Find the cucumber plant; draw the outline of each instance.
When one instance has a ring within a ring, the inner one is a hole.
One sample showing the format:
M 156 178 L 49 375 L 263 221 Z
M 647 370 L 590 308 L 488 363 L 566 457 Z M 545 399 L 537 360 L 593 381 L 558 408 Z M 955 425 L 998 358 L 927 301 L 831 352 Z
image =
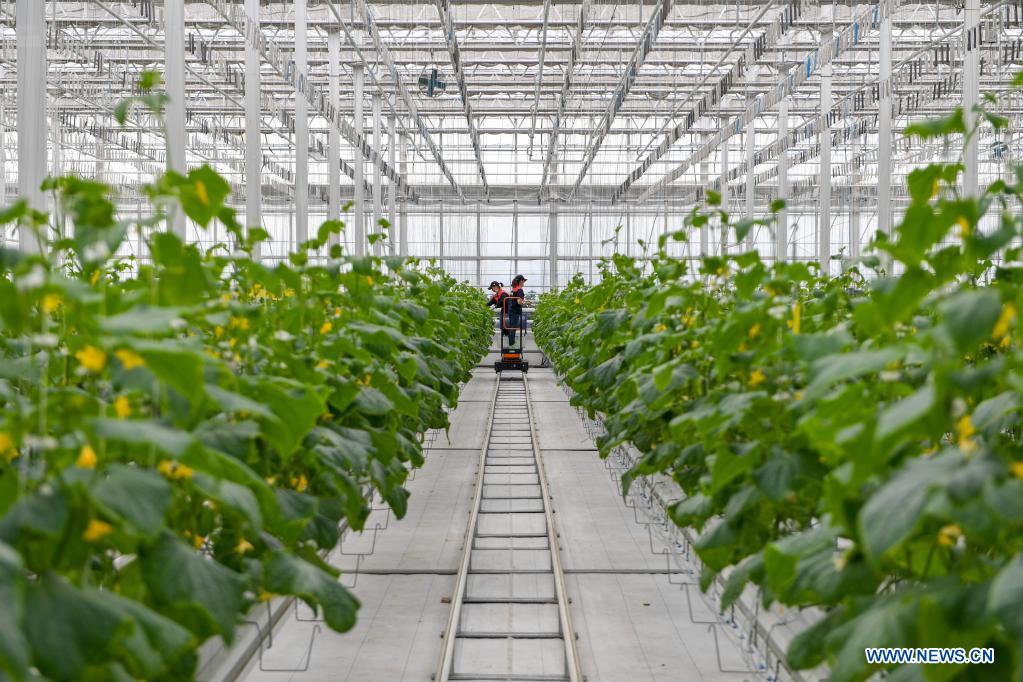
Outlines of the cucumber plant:
M 1023 451 L 1020 446 L 1023 362 L 1017 316 L 1023 303 L 1023 265 L 1021 259 L 1023 168 L 971 198 L 958 193 L 961 164 L 942 162 L 913 170 L 908 177 L 909 204 L 892 237 L 879 232 L 872 252 L 859 262 L 845 262 L 841 275 L 826 276 L 808 262 L 763 262 L 756 252 L 705 257 L 693 263 L 667 256 L 667 242 L 711 221 L 744 236 L 758 221 L 731 222 L 715 194 L 688 215 L 684 229 L 661 239 L 648 264 L 618 254 L 603 264 L 601 281 L 588 287 L 578 276 L 564 290 L 541 297 L 535 320 L 535 337 L 573 391 L 572 403 L 603 415 L 607 433 L 597 443 L 603 457 L 619 444 L 632 443 L 643 455 L 622 480 L 625 491 L 636 477 L 664 472 L 676 481 L 685 497 L 667 511 L 676 524 L 697 530 L 703 586 L 724 577 L 723 608 L 754 583 L 765 604 L 823 608 L 825 616 L 791 642 L 787 659 L 796 669 L 830 664 L 832 681 L 864 679 L 878 670 L 864 659 L 865 647 L 994 647 L 995 666 L 941 665 L 893 669 L 891 679 L 1023 679 Z M 911 126 L 907 133 L 925 138 L 967 133 L 961 110 L 946 118 Z M 1006 120 L 984 113 L 991 125 L 1004 129 Z
M 213 635 L 230 642 L 245 612 L 274 595 L 294 595 L 321 611 L 328 626 L 341 632 L 353 627 L 359 605 L 320 554 L 337 543 L 340 523 L 361 530 L 378 493 L 400 518 L 407 511 L 409 469 L 423 465 L 422 433 L 446 427 L 461 384 L 489 346 L 492 322 L 480 293 L 434 268 L 399 258 L 350 257 L 328 244 L 344 225 L 329 221 L 286 262 L 271 267 L 252 257 L 252 250 L 269 235 L 261 229 L 245 230 L 227 204 L 229 184 L 206 165 L 184 175 L 168 171 L 147 188 L 154 214 L 145 219 L 118 219 L 108 186 L 90 179 L 60 176 L 45 183 L 54 200 L 54 217 L 18 203 L 0 213 L 0 223 L 19 222 L 43 244 L 40 254 L 0 250 L 0 601 L 0 677 L 22 679 L 39 675 L 55 680 L 188 679 L 194 675 L 198 646 Z M 181 210 L 202 228 L 218 220 L 234 243 L 206 252 L 159 228 L 171 210 Z M 152 258 L 132 261 L 111 257 L 137 231 Z M 311 260 L 307 253 L 330 249 L 330 258 Z

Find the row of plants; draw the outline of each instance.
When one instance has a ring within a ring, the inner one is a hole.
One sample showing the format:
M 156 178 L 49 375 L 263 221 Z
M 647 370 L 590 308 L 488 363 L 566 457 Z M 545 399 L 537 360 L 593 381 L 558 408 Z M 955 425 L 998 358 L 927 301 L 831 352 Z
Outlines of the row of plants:
M 148 219 L 118 220 L 107 185 L 66 176 L 46 181 L 56 208 L 52 216 L 37 213 L 22 202 L 2 213 L 0 223 L 18 221 L 48 246 L 42 255 L 0 249 L 0 603 L 0 678 L 44 677 L 55 680 L 192 679 L 199 644 L 216 635 L 230 642 L 245 612 L 274 595 L 293 595 L 320 609 L 328 626 L 342 632 L 353 626 L 359 604 L 320 556 L 337 543 L 340 523 L 361 530 L 370 512 L 370 496 L 377 493 L 400 517 L 406 513 L 408 493 L 403 486 L 410 469 L 423 464 L 421 437 L 426 430 L 445 428 L 461 384 L 489 346 L 491 319 L 479 293 L 437 270 L 394 258 L 348 257 L 330 243 L 344 224 L 329 221 L 286 262 L 270 268 L 251 255 L 267 233 L 243 228 L 226 202 L 230 187 L 216 172 L 205 166 L 184 175 L 168 172 L 147 189 L 155 211 Z M 169 211 L 183 211 L 201 227 L 218 219 L 235 243 L 205 252 L 162 229 Z M 145 234 L 151 260 L 113 259 L 127 234 Z M 313 263 L 307 254 L 325 251 L 331 256 Z
M 676 524 L 697 529 L 702 586 L 724 579 L 722 609 L 730 606 L 752 582 L 758 587 L 764 604 L 822 608 L 825 616 L 790 642 L 787 662 L 798 670 L 829 664 L 833 681 L 864 679 L 878 671 L 865 660 L 865 647 L 994 647 L 995 665 L 892 666 L 889 679 L 1023 679 L 1023 413 L 1023 361 L 1018 316 L 1023 304 L 1023 264 L 1021 258 L 1023 171 L 987 186 L 980 197 L 964 197 L 956 187 L 964 168 L 958 164 L 932 164 L 908 175 L 909 206 L 891 238 L 879 233 L 872 254 L 829 277 L 807 262 L 764 263 L 755 251 L 688 262 L 667 256 L 667 240 L 680 240 L 709 222 L 734 230 L 740 243 L 751 228 L 771 221 L 732 221 L 711 191 L 707 206 L 692 210 L 682 231 L 661 239 L 647 263 L 617 255 L 603 265 L 601 282 L 588 286 L 577 276 L 565 290 L 542 296 L 535 315 L 535 337 L 574 394 L 572 404 L 603 415 L 606 434 L 597 442 L 602 456 L 629 442 L 643 455 L 623 479 L 625 490 L 638 476 L 669 474 L 685 494 L 668 512 Z M 927 139 L 967 133 L 961 110 L 946 118 L 912 126 L 906 133 Z M 984 114 L 993 127 L 1005 128 L 1006 120 Z

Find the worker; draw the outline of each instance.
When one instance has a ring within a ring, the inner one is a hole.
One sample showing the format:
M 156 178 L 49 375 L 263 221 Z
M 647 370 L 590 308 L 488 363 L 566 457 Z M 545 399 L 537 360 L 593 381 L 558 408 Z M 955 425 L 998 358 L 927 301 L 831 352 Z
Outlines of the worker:
M 514 346 L 516 329 L 521 326 L 524 332 L 525 326 L 523 321 L 522 304 L 525 298 L 525 293 L 522 287 L 527 280 L 523 275 L 519 274 L 512 280 L 512 290 L 507 295 L 509 299 L 507 304 L 508 316 L 507 326 L 509 330 L 509 344 Z
M 504 302 L 508 297 L 508 292 L 503 289 L 504 284 L 495 280 L 491 282 L 488 288 L 493 294 L 486 305 L 495 307 L 503 318 L 505 307 Z M 506 324 L 502 321 L 501 327 L 503 335 L 508 333 L 505 329 Z

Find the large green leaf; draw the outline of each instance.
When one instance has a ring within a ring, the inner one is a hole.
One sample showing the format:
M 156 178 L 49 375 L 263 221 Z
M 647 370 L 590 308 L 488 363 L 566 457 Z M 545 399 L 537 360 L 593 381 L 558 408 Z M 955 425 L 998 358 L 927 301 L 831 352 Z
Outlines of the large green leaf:
M 330 574 L 302 559 L 279 551 L 268 562 L 265 568 L 265 588 L 271 592 L 296 595 L 311 606 L 321 606 L 326 623 L 333 629 L 340 632 L 348 631 L 354 626 L 359 603 L 355 597 Z
M 47 677 L 54 680 L 81 680 L 86 666 L 102 664 L 107 661 L 118 640 L 131 634 L 133 627 L 131 619 L 121 610 L 117 608 L 98 591 L 77 589 L 63 578 L 47 572 L 27 588 L 25 604 L 25 630 L 32 652 L 34 665 Z
M 154 536 L 163 528 L 165 514 L 170 502 L 171 494 L 170 486 L 164 478 L 155 472 L 122 465 L 114 464 L 109 467 L 102 479 L 92 488 L 92 495 L 98 503 L 146 535 Z
M 227 642 L 232 640 L 237 617 L 241 609 L 246 582 L 242 576 L 193 550 L 166 530 L 153 546 L 140 552 L 143 576 L 150 591 L 162 610 L 202 639 L 214 634 L 220 634 Z
M 0 611 L 0 675 L 4 672 L 16 679 L 25 676 L 29 664 L 28 645 L 21 627 L 21 622 L 25 612 L 25 592 L 26 586 L 21 559 L 17 552 L 7 544 L 0 542 L 0 604 L 4 604 Z
M 197 442 L 188 432 L 166 426 L 153 420 L 124 420 L 99 418 L 93 420 L 91 424 L 96 435 L 111 440 L 132 445 L 141 445 L 150 447 L 178 458 Z

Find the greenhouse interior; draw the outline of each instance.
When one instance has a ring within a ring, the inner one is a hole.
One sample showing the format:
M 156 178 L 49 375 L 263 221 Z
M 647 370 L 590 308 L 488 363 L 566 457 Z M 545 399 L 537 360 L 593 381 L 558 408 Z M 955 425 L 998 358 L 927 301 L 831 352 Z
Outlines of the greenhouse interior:
M 704 681 L 1023 680 L 1023 345 L 1023 2 L 1016 0 L 561 1 L 203 0 L 0 0 L 0 680 Z

